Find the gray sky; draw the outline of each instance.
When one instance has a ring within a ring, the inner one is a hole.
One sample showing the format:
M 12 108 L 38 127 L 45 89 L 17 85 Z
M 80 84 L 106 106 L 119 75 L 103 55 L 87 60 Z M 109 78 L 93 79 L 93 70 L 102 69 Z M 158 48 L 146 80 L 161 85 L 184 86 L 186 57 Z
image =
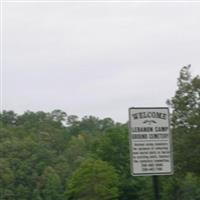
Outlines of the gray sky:
M 27 110 L 37 111 L 42 110 L 48 112 L 58 108 L 69 114 L 74 114 L 80 117 L 87 115 L 93 115 L 101 118 L 110 117 L 117 121 L 124 122 L 128 120 L 128 108 L 134 106 L 166 106 L 165 101 L 174 95 L 179 71 L 183 65 L 192 64 L 192 75 L 200 74 L 200 3 L 173 3 L 145 3 L 128 5 L 111 3 L 98 4 L 40 3 L 7 3 L 3 8 L 3 35 L 3 109 L 10 110 L 21 113 Z

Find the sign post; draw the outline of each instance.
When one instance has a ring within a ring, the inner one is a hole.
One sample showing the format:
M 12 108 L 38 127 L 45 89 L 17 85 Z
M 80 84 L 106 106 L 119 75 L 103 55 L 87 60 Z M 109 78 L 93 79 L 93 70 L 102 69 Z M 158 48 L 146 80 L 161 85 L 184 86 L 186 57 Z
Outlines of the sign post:
M 156 200 L 160 200 L 158 185 L 158 175 L 173 175 L 172 141 L 170 130 L 169 109 L 165 107 L 159 107 L 141 108 L 143 107 L 137 108 L 134 107 L 129 109 L 129 137 L 130 149 L 131 171 L 132 176 L 153 176 L 152 180 L 153 182 Z
M 155 200 L 160 200 L 159 188 L 158 177 L 159 176 L 152 176 L 153 188 L 154 188 Z

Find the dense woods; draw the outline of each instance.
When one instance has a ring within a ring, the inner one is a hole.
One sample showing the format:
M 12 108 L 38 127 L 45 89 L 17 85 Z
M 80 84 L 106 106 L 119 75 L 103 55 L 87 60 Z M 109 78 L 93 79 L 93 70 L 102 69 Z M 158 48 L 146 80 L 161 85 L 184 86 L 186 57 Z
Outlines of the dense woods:
M 70 115 L 58 109 L 48 113 L 43 111 L 35 112 L 28 111 L 21 115 L 18 114 L 13 111 L 3 111 L 0 116 L 0 200 L 154 200 L 151 177 L 131 177 L 130 172 L 128 130 L 128 125 L 114 122 L 111 118 L 100 119 L 93 116 L 86 116 L 80 119 L 77 115 Z M 160 191 L 162 200 L 200 200 L 200 77 L 190 75 L 190 66 L 186 66 L 181 69 L 175 94 L 167 103 L 171 109 L 171 124 L 173 139 L 175 173 L 171 176 L 164 176 L 160 177 Z

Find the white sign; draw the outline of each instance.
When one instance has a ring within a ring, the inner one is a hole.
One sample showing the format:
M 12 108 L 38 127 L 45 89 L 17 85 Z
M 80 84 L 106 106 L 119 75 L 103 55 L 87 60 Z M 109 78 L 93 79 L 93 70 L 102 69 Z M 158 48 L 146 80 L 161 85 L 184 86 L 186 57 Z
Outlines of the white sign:
M 129 139 L 130 145 L 131 167 L 132 176 L 162 175 L 170 175 L 173 173 L 172 150 L 172 143 L 170 131 L 169 112 L 168 108 L 163 107 L 159 108 L 129 108 Z

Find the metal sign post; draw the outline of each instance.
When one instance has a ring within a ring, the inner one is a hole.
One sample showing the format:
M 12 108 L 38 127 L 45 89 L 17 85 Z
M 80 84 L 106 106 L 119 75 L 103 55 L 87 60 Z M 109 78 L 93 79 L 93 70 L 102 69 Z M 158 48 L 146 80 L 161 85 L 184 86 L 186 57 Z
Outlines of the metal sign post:
M 160 200 L 159 186 L 158 177 L 159 176 L 152 176 L 153 188 L 154 188 L 155 200 Z

